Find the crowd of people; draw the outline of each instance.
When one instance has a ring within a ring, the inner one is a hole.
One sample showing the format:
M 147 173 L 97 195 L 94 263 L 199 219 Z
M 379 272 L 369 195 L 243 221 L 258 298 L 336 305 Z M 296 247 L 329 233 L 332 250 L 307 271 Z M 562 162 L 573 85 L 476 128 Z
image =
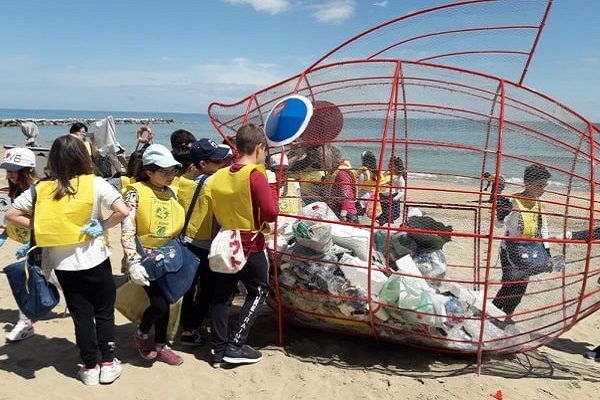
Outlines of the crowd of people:
M 205 138 L 197 139 L 190 131 L 178 130 L 171 134 L 171 149 L 149 140 L 152 132 L 131 155 L 124 174 L 102 177 L 97 164 L 98 153 L 85 125 L 76 122 L 66 135 L 58 137 L 51 146 L 44 177 L 35 176 L 35 155 L 26 147 L 7 150 L 0 168 L 6 169 L 10 202 L 0 246 L 8 237 L 21 243 L 17 256 L 22 258 L 33 248 L 41 248 L 46 275 L 60 286 L 75 327 L 76 342 L 83 365 L 78 374 L 84 384 L 111 383 L 122 374 L 121 362 L 115 356 L 115 288 L 106 231 L 120 224 L 123 250 L 123 271 L 133 283 L 143 287 L 149 302 L 139 322 L 133 340 L 141 358 L 177 366 L 183 363 L 183 358 L 170 347 L 167 337 L 171 303 L 162 286 L 148 275 L 146 261 L 159 262 L 160 248 L 177 239 L 196 256 L 195 274 L 181 300 L 181 333 L 177 341 L 186 346 L 201 346 L 210 341 L 212 357 L 209 363 L 217 369 L 223 363 L 239 364 L 259 362 L 263 354 L 247 344 L 249 334 L 267 297 L 269 285 L 269 262 L 266 252 L 265 236 L 278 215 L 298 213 L 303 205 L 322 200 L 342 222 L 354 224 L 362 217 L 380 226 L 403 225 L 407 175 L 401 156 L 392 155 L 384 169 L 370 150 L 361 154 L 361 167 L 353 168 L 338 146 L 331 144 L 297 146 L 288 153 L 268 154 L 266 138 L 261 128 L 253 124 L 243 125 L 227 143 L 235 143 L 235 148 Z M 509 199 L 501 196 L 505 180 L 489 175 L 484 177 L 493 188 L 492 197 L 498 201 L 497 225 L 506 227 L 508 237 L 548 238 L 548 229 L 541 197 L 551 175 L 544 167 L 533 165 L 524 170 L 524 190 Z M 221 229 L 240 231 L 241 245 L 247 261 L 239 272 L 231 275 L 210 270 L 208 258 L 212 240 Z M 511 257 L 510 240 L 504 240 L 500 252 L 503 285 L 494 299 L 494 305 L 511 317 L 526 291 L 528 276 L 515 276 L 515 260 Z M 34 335 L 34 322 L 21 312 L 19 319 L 6 338 L 7 342 L 19 341 Z M 231 328 L 228 323 L 233 300 L 241 281 L 245 289 L 245 296 L 236 325 Z M 28 125 L 28 145 L 34 144 L 37 133 Z M 599 360 L 598 347 L 585 356 Z M 210 339 L 201 327 L 209 321 Z M 574 232 L 572 238 L 584 238 L 584 233 Z

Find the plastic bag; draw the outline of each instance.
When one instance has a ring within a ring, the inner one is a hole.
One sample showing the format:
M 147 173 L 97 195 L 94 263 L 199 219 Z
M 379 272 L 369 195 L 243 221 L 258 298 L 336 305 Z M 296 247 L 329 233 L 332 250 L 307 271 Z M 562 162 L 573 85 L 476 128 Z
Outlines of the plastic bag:
M 232 274 L 239 272 L 243 268 L 247 261 L 243 249 L 239 230 L 229 230 L 221 229 L 212 241 L 208 257 L 209 263 L 209 268 L 214 272 Z
M 446 277 L 447 267 L 445 256 L 442 250 L 434 250 L 432 251 L 422 251 L 418 253 L 415 259 L 415 262 L 420 271 L 423 276 L 428 277 L 442 278 Z M 430 281 L 430 284 L 434 284 L 437 281 Z
M 323 254 L 327 252 L 331 247 L 333 243 L 331 233 L 332 229 L 330 224 L 326 223 L 311 223 L 307 221 L 299 221 L 293 226 L 294 236 L 297 243 L 302 246 Z
M 130 321 L 136 324 L 140 323 L 143 314 L 150 304 L 148 297 L 143 287 L 136 284 L 130 281 L 128 281 L 117 289 L 116 295 L 115 308 L 126 318 Z M 172 342 L 176 337 L 179 328 L 182 299 L 180 299 L 170 306 L 170 312 L 167 333 L 167 339 Z

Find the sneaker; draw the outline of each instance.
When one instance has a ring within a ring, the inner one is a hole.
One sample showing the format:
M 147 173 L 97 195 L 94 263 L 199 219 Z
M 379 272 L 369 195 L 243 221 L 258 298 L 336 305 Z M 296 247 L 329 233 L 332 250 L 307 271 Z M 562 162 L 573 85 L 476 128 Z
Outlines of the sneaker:
M 99 383 L 100 373 L 100 368 L 97 364 L 94 368 L 89 369 L 84 366 L 81 367 L 78 373 L 78 378 L 86 385 L 96 385 Z
M 100 369 L 100 373 L 99 382 L 103 384 L 108 384 L 114 382 L 118 378 L 119 378 L 122 372 L 121 361 L 115 357 L 112 362 L 103 362 Z
M 191 330 L 193 331 L 184 331 L 181 335 L 180 341 L 182 345 L 189 346 L 203 346 L 205 343 L 205 339 L 200 335 L 199 331 L 195 330 Z
M 164 362 L 170 365 L 176 366 L 181 365 L 184 361 L 182 357 L 175 353 L 169 346 L 165 344 L 158 352 L 157 360 Z
M 210 365 L 214 368 L 220 368 L 224 360 L 223 361 L 224 354 L 220 351 L 217 355 L 214 350 L 215 349 L 211 349 L 211 356 Z
M 153 339 L 149 335 L 136 333 L 134 339 L 137 349 L 141 357 L 147 360 L 151 360 L 156 359 L 158 354 L 155 348 L 155 344 Z
M 589 351 L 587 351 L 583 354 L 585 358 L 591 359 L 596 361 L 600 361 L 600 346 L 599 346 L 594 349 Z
M 258 351 L 246 345 L 240 347 L 233 345 L 229 345 L 225 352 L 223 359 L 223 361 L 233 364 L 252 363 L 256 363 L 262 359 L 262 354 Z
M 33 336 L 34 332 L 34 328 L 33 323 L 29 320 L 19 320 L 8 335 L 6 337 L 6 342 L 15 342 L 23 340 Z

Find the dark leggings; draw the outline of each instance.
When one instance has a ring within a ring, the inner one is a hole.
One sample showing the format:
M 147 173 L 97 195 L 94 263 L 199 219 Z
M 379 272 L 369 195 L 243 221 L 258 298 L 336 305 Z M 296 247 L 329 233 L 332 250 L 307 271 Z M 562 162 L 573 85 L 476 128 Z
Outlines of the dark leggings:
M 249 256 L 245 265 L 239 273 L 231 274 L 215 273 L 215 288 L 211 314 L 212 324 L 211 339 L 215 354 L 222 354 L 225 350 L 228 343 L 238 346 L 243 346 L 246 342 L 251 328 L 259 314 L 268 293 L 268 279 L 269 263 L 264 252 L 254 253 Z M 228 331 L 228 321 L 234 295 L 239 280 L 246 286 L 247 294 L 239 314 L 238 321 L 234 329 Z
M 184 331 L 189 331 L 199 329 L 205 318 L 208 314 L 213 297 L 215 284 L 215 273 L 211 271 L 208 265 L 208 250 L 199 248 L 190 244 L 189 248 L 200 260 L 200 262 L 193 285 L 184 296 L 182 301 L 181 316 L 181 324 Z
M 115 327 L 114 310 L 116 294 L 116 287 L 113 279 L 110 259 L 108 258 L 95 268 L 79 271 L 67 271 L 55 270 L 56 276 L 62 288 L 65 300 L 73 321 L 75 328 L 76 343 L 80 351 L 80 356 L 86 368 L 94 368 L 98 362 L 98 352 L 100 352 L 102 362 L 110 362 L 114 359 L 115 343 Z
M 380 193 L 379 195 L 380 199 L 380 203 L 382 211 L 380 215 L 375 219 L 379 225 L 384 225 L 393 223 L 397 219 L 401 216 L 401 207 L 402 205 L 400 201 L 394 201 L 392 196 Z
M 528 277 L 519 277 L 515 283 L 515 276 L 512 270 L 516 267 L 513 267 L 508 259 L 507 252 L 503 247 L 500 251 L 500 256 L 502 271 L 502 286 L 496 295 L 493 304 L 508 315 L 512 314 L 521 301 L 528 287 Z
M 150 281 L 150 286 L 143 286 L 148 296 L 150 303 L 149 307 L 144 312 L 138 329 L 143 333 L 148 334 L 153 325 L 155 329 L 155 343 L 166 343 L 167 339 L 167 333 L 170 310 L 170 305 L 162 293 L 155 281 Z

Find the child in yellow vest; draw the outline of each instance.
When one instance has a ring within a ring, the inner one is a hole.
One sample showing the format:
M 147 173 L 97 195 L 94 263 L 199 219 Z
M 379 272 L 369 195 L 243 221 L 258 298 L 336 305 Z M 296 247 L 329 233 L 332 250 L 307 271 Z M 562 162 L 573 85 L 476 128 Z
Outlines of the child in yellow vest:
M 262 130 L 254 124 L 245 124 L 237 131 L 235 143 L 240 157 L 236 163 L 226 168 L 219 169 L 204 186 L 198 204 L 206 204 L 208 208 L 200 207 L 211 212 L 205 212 L 200 225 L 208 232 L 199 232 L 199 236 L 205 237 L 211 233 L 213 217 L 223 229 L 240 230 L 242 245 L 247 261 L 241 270 L 234 274 L 215 273 L 215 284 L 211 315 L 211 337 L 213 356 L 211 365 L 219 368 L 222 362 L 237 364 L 242 363 L 254 363 L 261 360 L 262 354 L 246 344 L 250 330 L 259 314 L 268 293 L 268 279 L 269 263 L 266 255 L 264 233 L 269 231 L 269 223 L 274 222 L 278 215 L 277 186 L 269 184 L 264 166 L 266 138 Z M 231 303 L 240 280 L 248 292 L 239 314 L 236 326 L 231 331 L 228 326 Z
M 202 346 L 206 340 L 202 337 L 200 328 L 203 322 L 208 315 L 214 292 L 215 282 L 215 274 L 208 266 L 208 256 L 211 242 L 207 240 L 196 240 L 192 237 L 187 236 L 187 230 L 185 240 L 189 242 L 188 248 L 201 260 L 194 283 L 183 297 L 181 312 L 182 333 L 180 339 L 180 343 L 187 346 Z M 189 191 L 191 195 L 187 195 L 187 204 L 183 204 L 187 212 L 197 185 L 205 185 L 215 172 L 229 164 L 233 156 L 231 148 L 224 144 L 219 145 L 209 139 L 203 138 L 194 142 L 189 149 L 189 160 L 192 164 L 195 173 L 193 185 L 193 191 Z M 197 203 L 191 212 L 196 215 L 201 211 Z M 180 204 L 183 198 L 179 197 Z
M 128 186 L 125 199 L 130 211 L 128 217 L 123 221 L 121 231 L 123 245 L 129 277 L 135 283 L 144 287 L 151 304 L 144 312 L 134 338 L 138 351 L 142 358 L 149 360 L 158 360 L 176 366 L 183 363 L 183 358 L 174 352 L 167 344 L 167 334 L 170 309 L 169 303 L 163 294 L 156 281 L 149 282 L 147 273 L 141 262 L 141 256 L 137 250 L 136 236 L 146 252 L 164 245 L 178 236 L 183 227 L 185 216 L 184 208 L 178 202 L 170 186 L 177 175 L 181 166 L 173 157 L 172 153 L 164 145 L 152 144 L 145 149 L 142 158 L 143 166 L 136 177 L 136 182 Z M 148 335 L 154 326 L 155 338 Z
M 506 236 L 515 237 L 515 241 L 520 237 L 534 238 L 532 237 L 548 238 L 548 228 L 545 210 L 541 201 L 541 197 L 544 192 L 551 174 L 545 167 L 538 165 L 530 165 L 524 171 L 524 191 L 516 193 L 514 198 L 510 199 L 503 197 L 498 197 L 497 216 L 495 226 L 499 228 L 506 227 Z M 516 281 L 512 270 L 519 267 L 511 262 L 507 249 L 506 241 L 501 242 L 500 256 L 502 271 L 502 286 L 497 293 L 493 302 L 495 306 L 506 313 L 508 322 L 512 321 L 511 316 L 525 294 L 528 284 L 528 277 L 520 277 Z M 544 243 L 544 247 L 549 252 L 548 244 Z M 541 271 L 533 271 L 537 273 Z
M 105 180 L 93 174 L 92 160 L 82 141 L 70 134 L 56 138 L 52 145 L 48 157 L 49 178 L 38 183 L 35 188 L 35 205 L 31 190 L 25 191 L 16 199 L 6 215 L 8 221 L 23 227 L 33 227 L 35 245 L 43 249 L 43 258 L 54 271 L 62 289 L 66 303 L 74 323 L 76 342 L 84 365 L 79 371 L 78 376 L 87 386 L 102 383 L 111 383 L 121 375 L 120 361 L 114 357 L 116 336 L 114 320 L 114 308 L 116 293 L 110 260 L 111 253 L 106 244 L 105 230 L 117 225 L 127 216 L 128 210 L 119 193 Z M 105 219 L 101 210 L 112 210 L 111 214 Z M 101 365 L 98 364 L 98 351 L 101 356 Z

